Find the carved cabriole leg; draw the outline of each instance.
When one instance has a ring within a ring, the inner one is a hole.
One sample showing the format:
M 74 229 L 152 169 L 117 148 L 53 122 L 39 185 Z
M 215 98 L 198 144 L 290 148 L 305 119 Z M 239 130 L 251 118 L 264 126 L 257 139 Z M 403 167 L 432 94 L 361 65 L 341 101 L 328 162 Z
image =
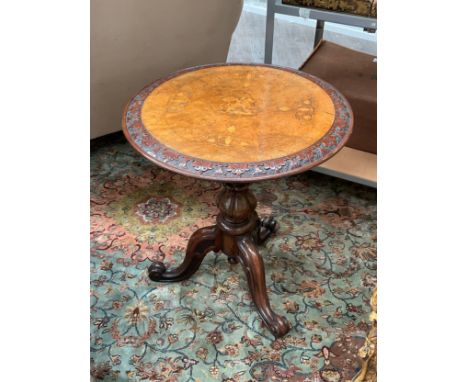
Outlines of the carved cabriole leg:
M 286 334 L 290 328 L 289 324 L 285 317 L 278 315 L 272 310 L 267 293 L 265 276 L 265 272 L 263 260 L 252 238 L 248 236 L 242 236 L 237 239 L 237 245 L 239 249 L 239 259 L 246 273 L 251 294 L 255 304 L 264 322 L 276 337 L 280 337 Z
M 153 281 L 175 282 L 187 279 L 197 271 L 205 256 L 210 250 L 218 251 L 219 247 L 220 233 L 216 226 L 211 226 L 199 229 L 193 233 L 189 240 L 185 258 L 181 265 L 174 269 L 167 271 L 166 268 L 162 262 L 156 262 L 150 265 L 148 269 L 148 276 Z
M 242 265 L 246 274 L 252 298 L 264 322 L 276 337 L 284 336 L 289 330 L 289 323 L 285 318 L 274 313 L 271 307 L 267 293 L 263 260 L 257 248 L 255 243 L 262 243 L 273 232 L 276 225 L 273 219 L 260 220 L 255 210 L 257 204 L 256 199 L 246 184 L 241 185 L 235 184 L 226 184 L 218 199 L 218 207 L 220 212 L 217 218 L 217 224 L 222 233 L 221 248 L 229 259 L 237 259 Z

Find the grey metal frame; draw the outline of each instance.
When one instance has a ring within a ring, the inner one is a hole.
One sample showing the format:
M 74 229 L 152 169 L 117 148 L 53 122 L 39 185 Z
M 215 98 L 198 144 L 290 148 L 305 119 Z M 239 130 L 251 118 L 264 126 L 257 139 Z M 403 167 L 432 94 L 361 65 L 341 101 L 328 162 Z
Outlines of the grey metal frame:
M 268 64 L 272 63 L 273 42 L 275 13 L 296 16 L 300 17 L 300 9 L 306 9 L 308 12 L 308 18 L 317 20 L 317 26 L 314 41 L 314 47 L 320 41 L 323 36 L 325 22 L 330 22 L 352 26 L 361 27 L 369 31 L 375 31 L 377 28 L 377 19 L 337 12 L 328 11 L 311 8 L 306 8 L 282 4 L 281 0 L 267 0 L 267 11 L 265 49 L 264 62 Z

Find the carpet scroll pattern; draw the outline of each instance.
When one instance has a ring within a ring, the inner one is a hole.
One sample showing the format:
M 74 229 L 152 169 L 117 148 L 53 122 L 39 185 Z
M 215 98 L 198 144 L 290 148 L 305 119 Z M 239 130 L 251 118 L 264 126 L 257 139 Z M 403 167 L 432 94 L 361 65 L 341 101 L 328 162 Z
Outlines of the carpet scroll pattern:
M 371 189 L 311 172 L 274 181 L 261 182 L 251 187 L 258 200 L 258 214 L 273 214 L 279 222 L 279 230 L 261 249 L 266 268 L 267 286 L 273 309 L 291 322 L 293 329 L 284 337 L 276 340 L 262 324 L 248 291 L 248 286 L 241 266 L 229 264 L 225 255 L 209 253 L 197 273 L 188 281 L 167 284 L 150 282 L 145 273 L 151 260 L 162 260 L 170 267 L 180 263 L 189 237 L 195 229 L 214 223 L 216 211 L 215 201 L 220 185 L 213 182 L 196 180 L 159 169 L 134 151 L 120 134 L 93 142 L 91 152 L 91 373 L 94 380 L 126 382 L 141 381 L 226 381 L 272 381 L 337 382 L 351 381 L 359 370 L 357 352 L 369 330 L 369 300 L 376 282 L 376 191 Z

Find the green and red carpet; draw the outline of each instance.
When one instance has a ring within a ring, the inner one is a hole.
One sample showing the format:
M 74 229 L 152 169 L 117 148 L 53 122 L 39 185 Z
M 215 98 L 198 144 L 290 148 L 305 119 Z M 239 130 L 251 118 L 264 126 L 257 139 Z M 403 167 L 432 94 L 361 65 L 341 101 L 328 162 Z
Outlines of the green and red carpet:
M 209 253 L 198 271 L 190 280 L 172 284 L 154 283 L 147 278 L 146 269 L 152 260 L 163 260 L 168 267 L 178 265 L 184 256 L 184 249 L 191 233 L 198 228 L 214 223 L 216 211 L 215 200 L 220 184 L 195 180 L 160 169 L 139 155 L 117 134 L 92 142 L 91 160 L 91 374 L 95 380 L 127 382 L 138 381 L 267 381 L 338 382 L 351 381 L 360 368 L 357 352 L 369 330 L 369 300 L 376 282 L 376 190 L 311 172 L 274 181 L 261 182 L 252 186 L 259 203 L 258 214 L 273 214 L 279 222 L 279 230 L 261 249 L 266 269 L 268 291 L 273 309 L 291 322 L 293 328 L 285 337 L 276 340 L 263 325 L 252 302 L 241 265 L 230 265 L 225 255 Z

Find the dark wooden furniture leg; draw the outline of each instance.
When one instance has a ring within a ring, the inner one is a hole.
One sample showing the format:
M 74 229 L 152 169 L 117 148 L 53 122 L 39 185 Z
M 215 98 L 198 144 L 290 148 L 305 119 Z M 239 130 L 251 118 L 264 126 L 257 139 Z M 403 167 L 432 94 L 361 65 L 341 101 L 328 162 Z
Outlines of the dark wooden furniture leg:
M 256 244 L 259 245 L 263 244 L 277 229 L 277 223 L 275 219 L 271 216 L 259 219 L 258 220 L 256 229 L 253 234 L 253 238 Z
M 175 282 L 187 279 L 197 271 L 207 253 L 212 250 L 217 251 L 219 250 L 219 246 L 217 246 L 216 239 L 218 235 L 218 230 L 215 225 L 199 229 L 193 233 L 189 240 L 186 251 L 186 255 L 184 260 L 180 266 L 172 270 L 167 271 L 165 265 L 161 262 L 155 262 L 148 267 L 148 277 L 153 281 Z
M 219 195 L 217 203 L 219 210 L 216 225 L 197 230 L 191 237 L 189 241 L 184 261 L 178 268 L 168 271 L 161 262 L 154 263 L 149 267 L 148 272 L 150 279 L 154 281 L 180 281 L 186 279 L 196 272 L 206 254 L 212 250 L 217 251 L 222 250 L 228 257 L 229 262 L 234 264 L 240 262 L 244 269 L 247 277 L 252 298 L 265 324 L 276 337 L 281 337 L 289 331 L 290 325 L 284 317 L 277 314 L 272 310 L 267 293 L 264 265 L 263 260 L 257 248 L 257 244 L 263 243 L 276 229 L 276 221 L 272 218 L 259 219 L 255 210 L 257 203 L 256 198 L 249 189 L 248 184 L 226 184 Z
M 246 236 L 238 238 L 237 243 L 239 250 L 239 258 L 247 277 L 251 294 L 255 304 L 264 322 L 276 337 L 280 337 L 287 333 L 290 329 L 289 324 L 286 318 L 275 313 L 271 308 L 266 288 L 265 272 L 263 260 L 252 238 Z

